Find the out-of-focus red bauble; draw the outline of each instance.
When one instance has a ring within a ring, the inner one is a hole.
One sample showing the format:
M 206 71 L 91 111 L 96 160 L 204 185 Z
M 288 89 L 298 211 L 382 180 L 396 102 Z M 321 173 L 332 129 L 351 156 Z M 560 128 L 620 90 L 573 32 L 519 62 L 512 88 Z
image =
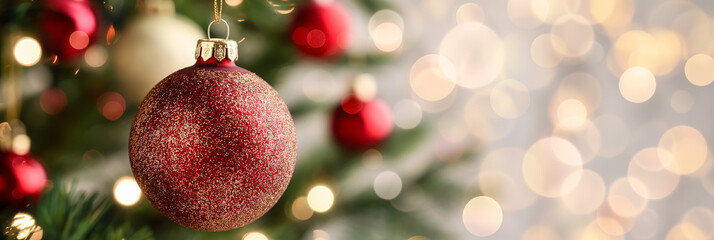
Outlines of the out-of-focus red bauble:
M 192 229 L 204 231 L 223 231 L 243 226 L 261 217 L 276 203 L 285 190 L 293 174 L 296 157 L 296 134 L 292 118 L 286 105 L 273 88 L 257 75 L 235 65 L 231 59 L 217 59 L 209 56 L 208 62 L 199 57 L 195 65 L 175 72 L 158 83 L 148 94 L 140 105 L 131 128 L 129 147 L 131 166 L 136 180 L 147 198 L 158 211 L 177 223 Z M 223 57 L 227 47 L 217 43 L 216 47 Z M 198 46 L 211 45 L 213 40 L 200 40 Z M 202 55 L 208 50 L 198 49 L 197 56 Z
M 3 152 L 0 155 L 0 206 L 11 205 L 22 208 L 31 198 L 37 198 L 44 188 L 46 183 L 47 178 L 45 170 L 42 164 L 28 155 L 17 155 L 13 153 Z
M 329 58 L 337 56 L 342 53 L 348 47 L 351 30 L 351 25 L 349 16 L 347 10 L 338 2 L 331 0 L 312 0 L 299 8 L 293 21 L 290 34 L 291 32 L 292 41 L 299 50 L 303 53 L 310 56 L 322 58 Z
M 342 146 L 349 149 L 358 150 L 374 147 L 390 135 L 393 129 L 392 114 L 388 105 L 382 100 L 377 98 L 367 101 L 363 101 L 352 93 L 344 98 L 339 106 L 334 110 L 332 118 L 332 131 L 335 138 Z
M 98 25 L 98 18 L 89 0 L 41 0 L 41 9 L 38 15 L 42 45 L 46 52 L 52 54 L 56 54 L 59 59 L 64 60 L 75 58 L 85 51 L 94 41 L 96 37 Z

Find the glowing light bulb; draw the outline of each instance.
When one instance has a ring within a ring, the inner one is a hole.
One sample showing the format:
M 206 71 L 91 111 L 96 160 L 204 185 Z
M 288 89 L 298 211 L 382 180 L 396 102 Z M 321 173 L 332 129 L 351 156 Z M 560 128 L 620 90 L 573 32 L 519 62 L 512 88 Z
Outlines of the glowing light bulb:
M 116 181 L 114 188 L 114 196 L 116 201 L 120 204 L 124 206 L 131 206 L 137 203 L 141 196 L 141 190 L 135 180 L 131 177 L 123 177 Z

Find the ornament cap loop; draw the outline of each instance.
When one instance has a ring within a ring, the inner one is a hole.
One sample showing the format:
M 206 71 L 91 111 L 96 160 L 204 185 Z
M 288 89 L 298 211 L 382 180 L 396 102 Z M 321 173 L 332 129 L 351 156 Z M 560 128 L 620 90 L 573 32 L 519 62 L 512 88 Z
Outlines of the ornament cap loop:
M 223 19 L 220 19 L 221 22 L 225 23 L 226 27 L 226 36 L 225 40 L 229 40 L 230 32 L 230 27 L 229 27 L 227 22 Z M 207 35 L 210 40 L 211 38 L 211 27 L 214 22 L 215 21 L 211 21 L 208 26 L 207 31 Z M 217 23 L 220 25 L 220 22 Z
M 238 53 L 237 42 L 232 40 L 218 39 L 212 39 L 202 39 L 198 40 L 196 48 L 195 57 L 196 59 L 201 58 L 204 62 L 208 62 L 211 58 L 215 58 L 219 62 L 225 59 L 228 59 L 232 61 L 236 61 L 238 57 Z

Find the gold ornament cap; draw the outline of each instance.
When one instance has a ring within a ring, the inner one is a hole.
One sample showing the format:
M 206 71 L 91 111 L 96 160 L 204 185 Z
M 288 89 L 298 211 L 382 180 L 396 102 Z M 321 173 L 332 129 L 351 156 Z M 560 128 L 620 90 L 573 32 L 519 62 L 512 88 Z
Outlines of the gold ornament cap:
M 202 39 L 198 40 L 196 48 L 195 57 L 196 59 L 200 58 L 204 61 L 208 61 L 209 59 L 214 58 L 220 62 L 226 58 L 232 61 L 236 61 L 238 57 L 238 53 L 237 42 L 232 40 L 224 39 L 216 39 L 210 38 L 208 39 Z
M 195 57 L 197 60 L 200 56 L 204 62 L 208 61 L 212 58 L 214 58 L 220 62 L 226 58 L 236 62 L 238 55 L 237 41 L 229 40 L 228 38 L 230 35 L 230 28 L 225 20 L 219 19 L 218 24 L 222 22 L 226 25 L 226 39 L 211 38 L 211 27 L 214 22 L 212 21 L 209 25 L 207 31 L 208 39 L 202 39 L 198 40 L 196 48 Z

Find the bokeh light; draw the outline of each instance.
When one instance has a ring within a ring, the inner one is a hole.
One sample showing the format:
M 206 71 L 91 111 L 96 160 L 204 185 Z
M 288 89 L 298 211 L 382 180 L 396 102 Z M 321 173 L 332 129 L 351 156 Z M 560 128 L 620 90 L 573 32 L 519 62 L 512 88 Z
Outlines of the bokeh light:
M 249 232 L 244 235 L 242 239 L 245 240 L 268 240 L 268 237 L 262 233 L 258 232 Z
M 84 49 L 88 46 L 89 42 L 89 36 L 86 32 L 80 31 L 73 31 L 69 37 L 69 42 L 71 47 L 75 49 L 80 50 Z
M 539 224 L 530 227 L 522 233 L 520 240 L 555 240 L 560 239 L 557 233 L 550 226 Z
M 302 88 L 304 93 L 307 98 L 313 101 L 318 102 L 323 102 L 329 100 L 335 93 L 338 86 L 336 85 L 334 77 L 329 72 L 322 70 L 314 70 L 309 72 L 303 77 Z
M 624 240 L 624 236 L 614 236 L 606 232 L 601 228 L 596 220 L 589 223 L 583 228 L 576 232 L 571 239 L 580 240 Z
M 601 2 L 599 1 L 590 1 L 591 13 L 594 16 L 599 15 L 598 17 L 600 21 L 598 21 L 607 33 L 612 36 L 620 34 L 629 28 L 631 22 L 634 14 L 634 0 L 623 0 L 615 1 L 605 0 L 604 3 L 592 3 L 595 2 Z M 614 5 L 611 8 L 607 5 L 611 3 Z
M 659 160 L 657 148 L 646 148 L 635 154 L 630 163 L 628 169 L 628 181 L 637 180 L 630 185 L 639 195 L 648 199 L 661 199 L 670 195 L 677 187 L 680 179 L 678 175 L 669 171 L 663 167 L 660 160 Z
M 84 57 L 85 61 L 89 66 L 97 68 L 103 66 L 106 62 L 108 58 L 108 54 L 107 51 L 104 46 L 98 44 L 90 47 L 86 50 Z
M 560 53 L 556 52 L 553 46 L 551 38 L 551 34 L 541 34 L 532 41 L 530 48 L 530 55 L 532 60 L 539 66 L 545 68 L 553 68 L 559 65 L 564 57 Z
M 454 66 L 450 62 L 449 60 L 439 55 L 429 54 L 418 59 L 412 67 L 409 76 L 409 81 L 412 91 L 419 97 L 428 101 L 438 101 L 447 97 L 453 90 L 455 86 L 455 80 L 456 74 Z
M 672 227 L 669 231 L 666 236 L 666 240 L 703 240 L 707 238 L 701 229 L 696 226 L 689 224 L 685 223 L 681 223 Z
M 532 205 L 538 197 L 534 192 L 530 190 L 524 178 L 521 170 L 512 166 L 522 166 L 525 154 L 525 150 L 507 147 L 508 148 L 498 148 L 484 154 L 485 156 L 481 162 L 479 174 L 477 179 L 480 189 L 484 195 L 491 197 L 499 203 L 503 210 L 510 211 L 515 211 L 524 209 Z
M 111 23 L 107 31 L 106 38 L 106 43 L 107 45 L 111 45 L 113 43 L 116 36 L 116 32 L 114 27 Z
M 714 31 L 711 28 L 712 23 L 710 15 L 698 8 L 694 8 L 685 11 L 679 12 L 677 16 L 672 19 L 670 19 L 668 23 L 669 27 L 677 31 L 683 37 L 686 47 L 686 52 L 682 55 L 689 57 L 699 53 L 707 52 L 707 51 L 710 46 L 710 41 L 708 41 Z
M 604 201 L 606 192 L 606 186 L 601 176 L 597 173 L 591 170 L 584 170 L 580 179 L 577 179 L 578 175 L 572 175 L 565 179 L 566 182 L 576 182 L 576 185 L 572 191 L 561 198 L 564 205 L 570 212 L 577 214 L 589 214 L 597 210 Z
M 310 207 L 309 205 L 306 197 L 298 197 L 293 203 L 291 206 L 291 211 L 294 217 L 299 220 L 306 220 L 313 216 L 313 211 Z
M 697 86 L 705 86 L 711 83 L 714 79 L 714 60 L 711 56 L 704 54 L 698 54 L 691 57 L 686 61 L 685 68 L 685 75 L 688 80 L 693 84 Z
M 320 229 L 315 229 L 317 230 L 313 230 L 313 239 L 316 240 L 330 240 L 329 234 L 325 231 Z
M 463 108 L 463 118 L 467 128 L 473 136 L 482 141 L 493 141 L 502 139 L 512 132 L 514 125 L 514 121 L 500 117 L 494 111 L 490 103 L 490 94 L 487 92 L 482 92 L 472 95 Z
M 394 172 L 390 171 L 383 171 L 378 174 L 374 180 L 373 186 L 374 190 L 378 197 L 386 200 L 390 200 L 395 198 L 401 193 L 402 187 L 402 181 L 398 174 Z
M 603 91 L 599 80 L 589 73 L 581 72 L 577 72 L 566 75 L 559 83 L 553 100 L 559 103 L 569 99 L 573 99 L 577 100 L 584 105 L 587 111 L 588 115 L 592 114 L 601 104 Z
M 15 136 L 14 136 L 12 140 L 12 152 L 18 155 L 25 155 L 29 153 L 30 152 L 31 144 L 31 140 L 28 135 L 23 134 L 19 134 Z
M 67 104 L 67 97 L 65 93 L 62 89 L 55 87 L 46 89 L 41 95 L 40 98 L 40 106 L 44 112 L 50 115 L 55 115 L 61 113 L 65 108 Z
M 14 47 L 14 55 L 15 59 L 20 65 L 27 66 L 32 66 L 36 64 L 40 59 L 42 54 L 42 50 L 40 45 L 38 41 L 33 38 L 27 37 L 23 37 L 18 40 Z
M 373 169 L 376 169 L 382 166 L 383 158 L 382 154 L 377 150 L 375 149 L 367 149 L 362 155 L 362 161 L 365 167 Z
M 702 207 L 694 207 L 689 210 L 682 216 L 681 223 L 696 227 L 696 229 L 695 232 L 690 232 L 690 228 L 681 229 L 688 235 L 693 236 L 697 236 L 698 234 L 696 230 L 700 230 L 702 234 L 707 239 L 711 239 L 714 235 L 714 212 L 708 208 Z
M 397 50 L 402 44 L 402 40 L 403 36 L 402 29 L 395 24 L 390 22 L 386 22 L 378 25 L 371 33 L 372 38 L 377 48 L 382 51 L 387 52 L 391 52 Z
M 483 23 L 485 16 L 484 10 L 476 3 L 468 2 L 470 3 L 465 3 L 460 6 L 459 7 L 456 12 L 456 20 L 457 24 L 461 24 L 470 22 L 477 23 Z
M 354 94 L 363 101 L 369 101 L 375 98 L 377 94 L 377 83 L 375 78 L 370 74 L 364 73 L 356 76 L 354 80 L 353 87 Z
M 226 4 L 230 6 L 235 7 L 239 5 L 244 1 L 242 0 L 226 0 Z
M 332 207 L 334 200 L 334 196 L 332 191 L 327 186 L 319 185 L 314 187 L 308 192 L 307 197 L 308 204 L 310 208 L 316 212 L 322 213 L 328 211 Z
M 410 129 L 414 128 L 420 124 L 422 119 L 423 113 L 420 105 L 416 102 L 412 100 L 408 99 L 404 99 L 396 103 L 392 109 L 393 120 L 396 126 L 402 129 Z
M 574 129 L 561 124 L 557 125 L 553 131 L 552 136 L 562 138 L 572 143 L 579 151 L 582 157 L 583 163 L 587 163 L 596 157 L 600 149 L 602 142 L 599 129 L 590 121 L 586 121 L 581 127 Z
M 576 15 L 566 15 L 557 20 L 552 26 L 550 37 L 551 43 L 556 52 L 568 57 L 581 57 L 587 54 L 592 49 L 594 42 L 594 31 L 591 25 L 583 18 Z
M 491 91 L 490 99 L 490 103 L 493 110 L 498 116 L 508 119 L 513 119 L 523 115 L 530 105 L 530 96 L 528 88 L 520 82 L 513 80 L 504 80 L 497 83 Z
M 457 85 L 467 88 L 477 88 L 485 86 L 489 84 L 499 75 L 504 64 L 505 52 L 503 44 L 497 34 L 489 27 L 485 25 L 477 23 L 465 23 L 456 26 L 448 32 L 442 40 L 439 49 L 439 54 L 449 60 L 448 63 L 445 61 L 441 61 L 444 69 L 450 69 L 452 64 L 456 71 L 456 81 Z
M 613 13 L 615 9 L 617 0 L 589 0 L 589 7 L 591 16 L 596 23 L 604 23 Z
M 633 225 L 628 234 L 634 238 L 643 239 L 650 239 L 663 230 L 659 228 L 660 220 L 658 214 L 653 210 L 648 208 L 639 215 L 636 219 Z
M 640 67 L 632 67 L 625 71 L 620 77 L 619 86 L 620 92 L 625 99 L 634 103 L 641 103 L 650 99 L 655 92 L 656 86 L 655 76 L 647 69 Z
M 657 152 L 658 152 L 658 157 L 663 167 L 672 172 L 678 174 L 690 174 L 695 172 L 701 168 L 707 158 L 708 149 L 706 140 L 702 134 L 697 130 L 689 126 L 681 125 L 667 130 L 662 136 L 659 141 Z
M 126 206 L 132 206 L 136 204 L 139 200 L 141 196 L 141 190 L 136 182 L 133 177 L 122 177 L 116 181 L 114 187 L 114 192 L 113 190 L 115 200 L 121 205 Z
M 289 14 L 294 11 L 295 7 L 295 5 L 294 1 L 286 0 L 266 0 L 275 11 L 276 12 L 280 14 Z M 235 1 L 237 0 L 231 0 L 237 3 L 235 4 L 237 5 L 241 4 L 244 0 Z
M 449 111 L 440 117 L 436 127 L 438 132 L 442 139 L 443 139 L 450 143 L 459 143 L 463 141 L 468 136 L 468 132 L 462 130 L 466 128 L 466 124 L 464 121 L 463 113 L 459 111 Z M 444 156 L 444 155 L 437 151 L 437 156 Z M 446 152 L 450 152 L 448 151 L 443 151 L 441 153 Z M 444 160 L 444 158 L 441 159 Z
M 643 67 L 651 71 L 654 75 L 661 76 L 668 74 L 679 64 L 683 49 L 683 44 L 679 35 L 673 31 L 665 30 L 656 30 L 649 32 L 638 30 L 633 30 L 624 33 L 618 37 L 613 46 L 612 53 L 619 72 L 634 67 Z
M 623 177 L 618 179 L 612 183 L 609 189 L 607 199 L 609 206 L 612 210 L 615 213 L 619 216 L 627 218 L 634 218 L 647 208 L 648 203 L 648 199 L 641 196 L 633 189 L 637 188 L 641 191 L 647 191 L 643 184 L 639 179 Z
M 392 52 L 402 47 L 404 26 L 404 21 L 398 13 L 394 11 L 385 9 L 377 12 L 370 18 L 368 25 L 370 35 L 377 49 L 384 52 Z
M 578 100 L 574 99 L 567 99 L 559 104 L 557 110 L 557 118 L 558 124 L 570 129 L 576 129 L 582 127 L 586 123 L 587 119 L 587 115 L 588 111 L 584 104 Z
M 564 196 L 574 189 L 579 181 L 565 181 L 568 180 L 579 180 L 583 171 L 582 166 L 583 162 L 578 149 L 571 143 L 561 138 L 553 137 L 547 137 L 537 141 L 529 148 L 524 157 L 522 168 L 524 178 L 530 189 L 542 196 L 553 198 Z
M 98 98 L 97 103 L 97 107 L 99 111 L 106 119 L 114 121 L 118 119 L 122 116 L 126 109 L 126 102 L 123 96 L 118 93 L 114 92 L 108 92 L 103 94 Z
M 544 22 L 535 15 L 531 8 L 533 0 L 509 0 L 507 6 L 507 13 L 509 18 L 513 24 L 519 27 L 529 29 L 534 28 L 542 24 Z
M 501 226 L 503 219 L 503 213 L 500 206 L 496 201 L 489 197 L 484 196 L 480 196 L 470 200 L 464 208 L 462 217 L 464 225 L 469 232 L 475 236 L 484 237 L 494 234 Z

